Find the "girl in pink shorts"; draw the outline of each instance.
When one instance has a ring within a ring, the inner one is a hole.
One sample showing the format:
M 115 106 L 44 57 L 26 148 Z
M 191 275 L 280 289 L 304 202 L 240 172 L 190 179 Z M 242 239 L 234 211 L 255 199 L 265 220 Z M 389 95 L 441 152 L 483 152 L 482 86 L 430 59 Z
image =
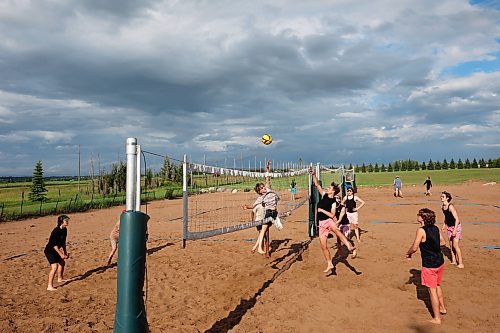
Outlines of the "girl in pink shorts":
M 452 260 L 452 264 L 457 264 L 457 268 L 464 268 L 462 253 L 459 242 L 462 238 L 462 226 L 457 213 L 455 206 L 451 203 L 452 197 L 450 193 L 444 191 L 441 195 L 442 209 L 444 216 L 444 221 L 442 229 L 443 232 L 447 231 L 447 234 L 450 245 Z
M 310 171 L 314 183 L 321 197 L 317 207 L 317 219 L 319 222 L 319 236 L 321 249 L 327 263 L 327 267 L 324 271 L 326 274 L 334 268 L 330 251 L 327 244 L 328 235 L 331 231 L 333 233 L 338 237 L 342 243 L 346 245 L 348 249 L 352 254 L 352 258 L 356 257 L 356 250 L 342 233 L 338 229 L 333 220 L 335 213 L 336 202 L 335 195 L 339 193 L 340 189 L 337 184 L 333 183 L 328 188 L 324 189 L 320 185 L 314 170 Z
M 444 259 L 440 246 L 446 244 L 440 232 L 439 228 L 435 226 L 436 220 L 436 216 L 434 212 L 427 208 L 419 209 L 417 216 L 417 220 L 420 224 L 413 243 L 406 253 L 406 257 L 410 259 L 413 253 L 420 249 L 422 261 L 421 284 L 428 287 L 433 313 L 433 319 L 430 321 L 435 324 L 441 324 L 441 319 L 440 315 L 447 313 L 444 302 L 444 297 L 441 285 L 441 281 L 444 268 Z

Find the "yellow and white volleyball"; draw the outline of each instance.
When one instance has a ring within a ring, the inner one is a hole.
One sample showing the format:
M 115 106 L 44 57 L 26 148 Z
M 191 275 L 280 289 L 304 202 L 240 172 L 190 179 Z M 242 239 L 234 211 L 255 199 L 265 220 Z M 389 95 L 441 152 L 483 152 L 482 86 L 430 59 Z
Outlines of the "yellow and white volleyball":
M 268 134 L 264 134 L 261 139 L 261 140 L 263 144 L 268 145 L 272 143 L 273 138 Z

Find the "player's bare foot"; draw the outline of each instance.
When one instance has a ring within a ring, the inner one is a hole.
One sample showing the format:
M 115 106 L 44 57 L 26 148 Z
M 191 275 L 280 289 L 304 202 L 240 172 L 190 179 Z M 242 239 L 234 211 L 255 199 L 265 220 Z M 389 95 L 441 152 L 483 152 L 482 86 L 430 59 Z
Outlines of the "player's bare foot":
M 59 283 L 63 283 L 68 281 L 68 279 L 58 279 L 57 282 Z
M 326 273 L 330 272 L 333 268 L 333 265 L 329 264 L 331 265 L 326 266 L 328 267 L 322 272 Z
M 439 311 L 441 315 L 446 315 L 447 314 L 447 310 L 444 308 L 440 308 L 440 310 Z
M 435 319 L 433 319 L 429 321 L 430 323 L 439 325 L 441 324 L 441 320 L 439 319 L 433 318 Z
M 56 291 L 57 289 L 51 286 L 52 287 L 47 287 L 47 290 L 50 291 Z
M 462 264 L 458 264 L 457 267 L 463 269 L 464 267 L 464 265 Z
M 356 258 L 357 254 L 357 250 L 355 247 L 352 251 L 351 255 L 352 259 Z
M 261 249 L 257 249 L 258 253 L 261 254 L 265 254 L 266 252 Z

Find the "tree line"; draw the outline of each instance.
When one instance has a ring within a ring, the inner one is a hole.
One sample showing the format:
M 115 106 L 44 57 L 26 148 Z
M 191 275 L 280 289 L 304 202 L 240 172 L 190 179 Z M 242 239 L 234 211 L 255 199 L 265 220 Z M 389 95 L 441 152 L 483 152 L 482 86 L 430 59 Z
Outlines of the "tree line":
M 120 161 L 111 165 L 109 172 L 100 169 L 98 175 L 94 175 L 92 170 L 88 178 L 89 181 L 83 191 L 87 194 L 99 194 L 104 197 L 124 192 L 126 189 L 126 178 L 127 168 L 126 163 Z M 181 164 L 176 164 L 171 162 L 168 157 L 164 157 L 163 164 L 161 170 L 157 172 L 150 168 L 146 170 L 144 178 L 144 184 L 145 190 L 166 186 L 182 182 L 183 170 Z M 43 202 L 47 200 L 47 191 L 43 174 L 43 168 L 42 161 L 37 161 L 34 168 L 32 182 L 28 196 L 29 200 L 33 202 Z
M 389 165 L 375 163 L 375 166 L 372 163 L 353 166 L 351 163 L 347 169 L 354 169 L 356 173 L 377 172 L 410 171 L 429 170 L 439 170 L 462 169 L 493 168 L 500 168 L 500 158 L 486 160 L 482 158 L 477 161 L 475 157 L 471 162 L 468 158 L 463 162 L 461 158 L 456 162 L 452 158 L 449 163 L 445 158 L 443 161 L 434 161 L 431 159 L 426 163 L 425 161 L 421 163 L 415 160 L 407 159 L 409 160 L 399 160 L 387 164 Z

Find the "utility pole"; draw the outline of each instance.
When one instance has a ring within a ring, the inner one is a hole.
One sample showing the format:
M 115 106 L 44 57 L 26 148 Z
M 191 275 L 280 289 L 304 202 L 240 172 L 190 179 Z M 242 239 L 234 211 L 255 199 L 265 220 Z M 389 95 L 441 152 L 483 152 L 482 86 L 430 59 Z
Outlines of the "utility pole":
M 80 192 L 80 172 L 81 168 L 80 164 L 81 160 L 80 155 L 80 145 L 78 145 L 78 192 Z

